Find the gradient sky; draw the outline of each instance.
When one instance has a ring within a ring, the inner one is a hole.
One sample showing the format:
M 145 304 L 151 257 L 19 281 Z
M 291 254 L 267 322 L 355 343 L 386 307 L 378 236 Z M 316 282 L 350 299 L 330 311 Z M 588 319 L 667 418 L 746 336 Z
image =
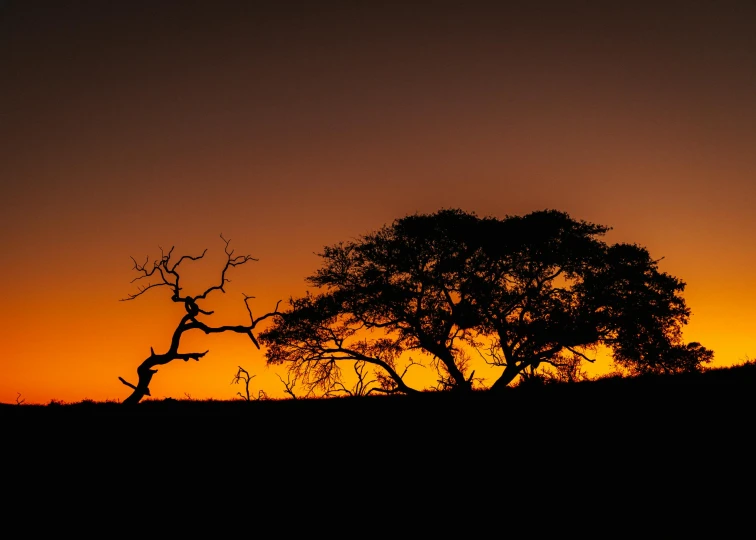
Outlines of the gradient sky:
M 175 244 L 177 254 L 209 253 L 189 278 L 202 288 L 223 264 L 222 232 L 237 250 L 260 259 L 231 273 L 232 284 L 209 307 L 218 309 L 217 324 L 247 322 L 241 293 L 254 295 L 255 316 L 272 309 L 277 300 L 303 294 L 323 246 L 357 237 L 405 215 L 451 207 L 502 217 L 551 207 L 613 228 L 606 240 L 637 242 L 662 261 L 659 267 L 687 282 L 685 295 L 693 314 L 684 336 L 715 350 L 715 365 L 733 365 L 756 355 L 756 6 L 753 2 L 663 2 L 610 7 L 608 2 L 462 2 L 273 2 L 31 1 L 0 1 L 0 279 L 6 299 L 0 315 L 0 402 L 34 402 L 124 399 L 130 392 L 116 377 L 136 382 L 136 368 L 153 348 L 162 353 L 183 310 L 159 289 L 128 303 L 117 301 L 134 291 L 131 256 L 141 260 Z M 230 384 L 239 364 L 256 375 L 251 387 L 282 397 L 282 385 L 245 336 L 196 336 L 182 350 L 211 350 L 201 362 L 175 362 L 161 368 L 150 386 L 154 397 L 231 399 L 240 388 Z

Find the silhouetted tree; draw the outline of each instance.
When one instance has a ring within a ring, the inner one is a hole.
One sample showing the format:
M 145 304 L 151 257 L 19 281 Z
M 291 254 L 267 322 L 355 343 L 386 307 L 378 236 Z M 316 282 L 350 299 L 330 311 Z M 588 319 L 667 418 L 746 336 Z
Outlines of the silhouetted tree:
M 252 375 L 246 370 L 240 366 L 238 366 L 238 371 L 232 380 L 231 384 L 237 384 L 244 383 L 245 391 L 244 395 L 240 390 L 237 394 L 241 399 L 248 402 L 251 401 L 259 401 L 267 398 L 267 394 L 263 390 L 259 390 L 256 398 L 252 397 L 249 386 L 252 380 L 257 375 Z
M 680 330 L 691 315 L 681 295 L 685 283 L 660 271 L 645 249 L 631 244 L 608 245 L 599 239 L 610 228 L 573 219 L 566 213 L 550 210 L 503 218 L 483 218 L 458 210 L 443 210 L 435 213 L 408 216 L 357 240 L 324 248 L 322 266 L 306 280 L 322 292 L 290 300 L 291 306 L 260 338 L 268 347 L 266 354 L 269 363 L 287 363 L 308 385 L 326 390 L 340 377 L 340 363 L 358 361 L 373 365 L 383 382 L 383 392 L 411 392 L 398 368 L 405 351 L 420 351 L 430 356 L 441 388 L 470 389 L 475 378 L 468 368 L 464 346 L 477 348 L 488 363 L 504 368 L 492 388 L 507 387 L 517 376 L 546 364 L 575 373 L 576 361 L 592 361 L 588 354 L 600 344 L 611 348 L 616 362 L 634 372 L 671 372 L 696 370 L 711 359 L 712 352 L 695 343 L 683 345 Z
M 202 309 L 199 304 L 214 291 L 225 293 L 224 285 L 230 281 L 226 276 L 230 269 L 257 260 L 248 255 L 234 255 L 234 250 L 229 249 L 230 241 L 220 236 L 225 245 L 226 262 L 221 271 L 219 282 L 207 288 L 201 294 L 193 295 L 185 294 L 181 285 L 179 272 L 181 264 L 188 260 L 196 261 L 204 257 L 207 250 L 197 256 L 183 255 L 177 261 L 173 259 L 173 247 L 165 254 L 161 248 L 161 258 L 150 265 L 148 258 L 142 265 L 133 258 L 134 268 L 140 275 L 131 282 L 146 280 L 146 284 L 138 288 L 137 292 L 125 297 L 122 301 L 134 300 L 152 288 L 167 287 L 171 292 L 171 300 L 184 306 L 186 313 L 180 320 L 173 333 L 168 351 L 162 354 L 155 353 L 153 347 L 149 357 L 142 362 L 137 369 L 138 383 L 134 385 L 119 377 L 120 381 L 134 391 L 122 403 L 137 403 L 145 396 L 150 396 L 149 385 L 156 371 L 155 367 L 166 364 L 174 360 L 198 360 L 206 355 L 208 351 L 200 352 L 179 352 L 180 342 L 184 333 L 191 330 L 199 330 L 207 334 L 230 332 L 246 334 L 259 350 L 260 346 L 252 331 L 262 321 L 277 314 L 278 304 L 275 311 L 257 318 L 253 317 L 249 302 L 253 297 L 244 295 L 244 301 L 250 320 L 250 324 L 211 326 L 199 319 L 203 316 L 211 316 L 213 312 Z

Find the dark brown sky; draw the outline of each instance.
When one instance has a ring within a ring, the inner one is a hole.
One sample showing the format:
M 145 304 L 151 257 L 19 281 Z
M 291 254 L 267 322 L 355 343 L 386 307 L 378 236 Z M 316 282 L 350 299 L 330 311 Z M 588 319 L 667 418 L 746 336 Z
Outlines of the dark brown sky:
M 499 216 L 553 207 L 614 228 L 608 240 L 639 242 L 664 261 L 661 268 L 685 280 L 693 317 L 685 336 L 715 349 L 718 364 L 730 364 L 756 353 L 754 320 L 756 239 L 756 8 L 753 2 L 666 2 L 645 4 L 596 2 L 508 3 L 503 7 L 491 2 L 317 2 L 305 3 L 0 1 L 0 170 L 1 276 L 9 294 L 0 335 L 11 351 L 1 361 L 0 401 L 12 401 L 19 391 L 38 400 L 120 397 L 124 391 L 116 377 L 131 374 L 150 346 L 161 347 L 173 323 L 166 297 L 125 304 L 115 301 L 130 291 L 130 256 L 156 255 L 158 244 L 186 251 L 221 250 L 220 232 L 260 259 L 252 271 L 238 276 L 239 290 L 256 295 L 264 312 L 276 299 L 301 294 L 323 246 L 365 233 L 406 214 L 452 207 Z M 163 393 L 224 396 L 239 359 L 234 344 L 217 343 L 208 362 L 165 370 Z M 265 379 L 262 355 L 250 353 L 245 365 Z

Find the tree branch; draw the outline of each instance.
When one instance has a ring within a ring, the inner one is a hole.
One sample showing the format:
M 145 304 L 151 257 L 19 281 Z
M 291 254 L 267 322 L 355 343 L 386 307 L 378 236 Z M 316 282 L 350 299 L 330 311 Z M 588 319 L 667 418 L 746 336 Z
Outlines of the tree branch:
M 121 382 L 134 391 L 123 403 L 137 403 L 146 395 L 150 396 L 149 385 L 152 378 L 157 371 L 154 367 L 166 364 L 174 360 L 193 360 L 198 361 L 209 352 L 178 353 L 181 338 L 184 332 L 194 329 L 202 330 L 205 334 L 231 332 L 247 334 L 258 349 L 261 347 L 252 332 L 256 325 L 270 317 L 278 314 L 279 300 L 275 311 L 254 319 L 247 301 L 252 298 L 244 294 L 246 307 L 250 317 L 250 325 L 226 325 L 214 328 L 195 318 L 200 314 L 209 316 L 214 312 L 202 309 L 197 302 L 203 299 L 215 289 L 224 292 L 223 285 L 230 280 L 225 276 L 229 269 L 255 259 L 248 255 L 233 257 L 234 251 L 229 248 L 230 241 L 221 236 L 224 242 L 227 259 L 222 271 L 220 284 L 206 289 L 201 295 L 181 297 L 179 266 L 186 261 L 196 261 L 206 256 L 207 248 L 198 256 L 186 255 L 182 256 L 172 265 L 171 258 L 174 248 L 170 249 L 167 254 L 160 247 L 161 259 L 153 263 L 152 268 L 148 268 L 149 258 L 142 264 L 137 263 L 133 256 L 134 270 L 142 274 L 132 281 L 153 277 L 158 272 L 162 281 L 155 281 L 139 289 L 122 300 L 132 300 L 140 296 L 150 289 L 160 286 L 170 286 L 173 290 L 172 301 L 183 303 L 187 313 L 182 317 L 174 331 L 168 351 L 163 354 L 157 354 L 151 349 L 150 356 L 141 363 L 137 369 L 139 380 L 136 386 L 119 377 Z
M 571 347 L 567 346 L 565 346 L 566 349 L 572 353 L 583 358 L 585 360 L 591 363 L 595 363 L 596 359 L 594 357 L 593 359 L 588 357 L 584 354 L 578 351 Z
M 221 272 L 220 284 L 209 287 L 201 294 L 193 298 L 197 300 L 206 298 L 209 293 L 215 290 L 219 290 L 225 293 L 224 287 L 226 283 L 231 281 L 226 276 L 227 271 L 232 267 L 240 266 L 250 261 L 258 261 L 249 255 L 242 255 L 234 257 L 233 258 L 234 250 L 229 250 L 230 240 L 226 240 L 221 233 L 220 238 L 225 242 L 225 246 L 224 250 L 227 256 L 226 264 L 225 265 Z

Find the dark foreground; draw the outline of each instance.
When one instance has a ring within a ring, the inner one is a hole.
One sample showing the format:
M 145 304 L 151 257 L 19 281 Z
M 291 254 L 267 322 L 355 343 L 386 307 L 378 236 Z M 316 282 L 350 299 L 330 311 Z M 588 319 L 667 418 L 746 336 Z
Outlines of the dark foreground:
M 481 392 L 462 397 L 454 394 L 285 401 L 147 401 L 131 407 L 115 403 L 82 403 L 66 405 L 2 405 L 0 409 L 4 454 L 9 476 L 18 480 L 8 488 L 43 485 L 56 496 L 78 486 L 108 500 L 114 487 L 128 493 L 168 495 L 183 500 L 242 492 L 245 505 L 259 495 L 268 506 L 257 507 L 261 518 L 274 506 L 307 494 L 315 508 L 327 507 L 335 494 L 357 505 L 368 495 L 385 499 L 387 507 L 412 508 L 419 503 L 469 502 L 486 521 L 485 528 L 494 527 L 500 516 L 499 497 L 511 497 L 535 507 L 557 505 L 599 515 L 614 516 L 619 508 L 626 513 L 616 519 L 623 524 L 629 514 L 667 515 L 677 531 L 679 514 L 665 512 L 670 503 L 689 507 L 688 524 L 696 521 L 700 504 L 722 501 L 750 483 L 754 460 L 754 414 L 756 410 L 756 365 L 748 365 L 691 376 L 620 379 L 514 389 L 498 395 Z M 496 492 L 496 505 L 489 493 Z

